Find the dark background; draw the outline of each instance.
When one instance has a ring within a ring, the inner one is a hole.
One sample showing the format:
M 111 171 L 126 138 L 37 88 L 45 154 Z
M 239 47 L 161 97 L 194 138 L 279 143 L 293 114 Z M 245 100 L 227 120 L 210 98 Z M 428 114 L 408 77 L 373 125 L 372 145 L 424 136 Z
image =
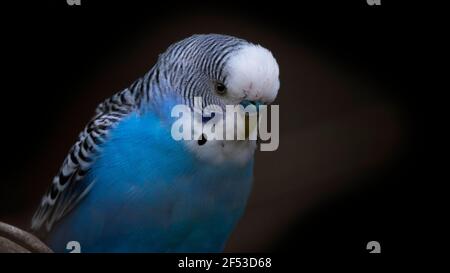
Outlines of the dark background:
M 158 55 L 171 43 L 195 33 L 220 33 L 238 36 L 263 45 L 272 51 L 280 66 L 281 89 L 277 101 L 281 110 L 281 137 L 279 150 L 272 153 L 258 153 L 255 172 L 255 187 L 246 214 L 231 238 L 227 251 L 273 251 L 322 254 L 348 253 L 364 255 L 367 241 L 378 240 L 385 254 L 397 254 L 419 251 L 416 244 L 432 240 L 425 227 L 433 226 L 430 213 L 425 206 L 433 198 L 426 194 L 432 180 L 422 144 L 424 114 L 427 110 L 419 84 L 421 76 L 418 70 L 423 61 L 426 26 L 423 22 L 424 11 L 412 10 L 412 5 L 393 6 L 391 1 L 382 1 L 382 6 L 368 6 L 365 1 L 322 1 L 315 4 L 256 1 L 184 2 L 141 3 L 145 1 L 112 1 L 82 0 L 82 6 L 69 8 L 64 1 L 21 3 L 3 9 L 2 28 L 2 156 L 0 190 L 0 220 L 27 229 L 33 212 L 67 152 L 101 100 L 126 87 L 153 66 Z

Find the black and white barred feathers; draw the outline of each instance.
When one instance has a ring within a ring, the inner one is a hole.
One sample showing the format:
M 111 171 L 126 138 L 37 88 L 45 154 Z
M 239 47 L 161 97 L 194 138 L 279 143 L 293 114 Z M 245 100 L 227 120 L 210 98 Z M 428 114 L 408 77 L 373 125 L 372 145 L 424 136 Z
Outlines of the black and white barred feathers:
M 83 131 L 79 134 L 77 142 L 73 145 L 63 163 L 58 173 L 53 179 L 52 183 L 47 192 L 42 199 L 39 208 L 35 213 L 32 220 L 32 229 L 37 231 L 45 226 L 46 231 L 50 230 L 53 224 L 74 207 L 77 203 L 89 190 L 94 185 L 95 181 L 90 181 L 90 183 L 80 183 L 88 172 L 97 155 L 102 151 L 100 145 L 106 141 L 110 129 L 134 109 L 135 101 L 129 89 L 125 89 L 106 100 L 97 107 L 95 116 L 92 118 Z

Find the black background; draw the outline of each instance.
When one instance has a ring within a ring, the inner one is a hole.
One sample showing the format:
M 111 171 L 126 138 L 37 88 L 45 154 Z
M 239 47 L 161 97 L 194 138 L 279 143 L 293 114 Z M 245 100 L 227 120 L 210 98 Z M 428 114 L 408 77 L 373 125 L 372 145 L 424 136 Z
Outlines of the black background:
M 200 11 L 212 15 L 226 15 L 249 18 L 273 30 L 283 32 L 319 51 L 325 56 L 353 68 L 356 74 L 370 75 L 371 79 L 387 87 L 384 96 L 405 108 L 410 132 L 406 148 L 389 166 L 359 179 L 381 181 L 357 191 L 351 191 L 322 203 L 289 228 L 283 239 L 275 242 L 269 251 L 316 254 L 365 254 L 363 243 L 370 241 L 371 230 L 383 246 L 383 255 L 400 255 L 424 250 L 417 247 L 418 243 L 434 242 L 428 228 L 434 226 L 428 206 L 433 197 L 427 193 L 433 179 L 427 168 L 432 164 L 426 157 L 423 142 L 425 114 L 428 110 L 424 95 L 419 87 L 427 51 L 424 46 L 428 43 L 427 11 L 409 4 L 393 6 L 392 1 L 383 1 L 380 7 L 368 6 L 365 1 L 322 1 L 315 3 L 286 3 L 279 1 L 268 3 L 247 1 L 190 2 L 177 3 L 172 1 L 145 4 L 141 1 L 82 1 L 81 7 L 68 7 L 64 1 L 21 3 L 2 9 L 2 90 L 1 106 L 2 128 L 2 156 L 0 194 L 0 219 L 25 227 L 39 196 L 43 191 L 42 187 L 30 188 L 33 179 L 46 178 L 46 175 L 30 173 L 34 166 L 46 166 L 40 160 L 41 147 L 49 144 L 50 132 L 59 126 L 59 116 L 77 95 L 79 89 L 115 50 L 132 43 L 138 33 L 153 23 L 156 27 L 162 18 L 176 18 L 181 14 Z M 80 110 L 81 121 L 75 123 L 78 131 L 92 112 L 92 107 Z M 51 166 L 49 172 L 54 172 L 58 166 Z M 74 139 L 61 140 L 67 145 Z M 354 245 L 363 245 L 355 250 Z M 40 185 L 47 182 L 35 182 Z

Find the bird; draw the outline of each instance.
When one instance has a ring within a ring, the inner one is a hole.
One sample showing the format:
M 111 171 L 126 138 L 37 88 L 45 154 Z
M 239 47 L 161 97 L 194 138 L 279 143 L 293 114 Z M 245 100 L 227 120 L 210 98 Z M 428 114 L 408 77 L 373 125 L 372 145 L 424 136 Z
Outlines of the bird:
M 180 103 L 192 109 L 195 98 L 200 98 L 204 105 L 217 105 L 221 107 L 252 103 L 270 105 L 277 96 L 280 84 L 278 64 L 271 51 L 262 46 L 237 37 L 220 34 L 195 34 L 172 44 L 162 53 L 149 71 L 126 88 L 116 93 L 99 104 L 93 117 L 79 135 L 38 206 L 31 220 L 31 230 L 43 239 L 54 252 L 68 252 L 67 244 L 74 241 L 79 244 L 81 252 L 157 253 L 204 252 L 222 252 L 231 234 L 245 210 L 253 182 L 254 157 L 257 144 L 255 140 L 210 140 L 206 138 L 189 140 L 176 140 L 171 136 L 172 108 Z

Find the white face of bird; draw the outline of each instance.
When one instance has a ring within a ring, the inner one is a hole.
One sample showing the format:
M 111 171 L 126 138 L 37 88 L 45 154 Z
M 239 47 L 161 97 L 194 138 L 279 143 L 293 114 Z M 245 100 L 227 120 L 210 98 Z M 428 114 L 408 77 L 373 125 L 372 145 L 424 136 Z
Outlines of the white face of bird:
M 265 121 L 260 118 L 259 111 L 275 100 L 280 86 L 279 77 L 279 67 L 271 52 L 262 46 L 249 43 L 241 39 L 223 35 L 209 34 L 211 35 L 195 35 L 171 46 L 159 59 L 160 69 L 169 68 L 166 72 L 158 73 L 158 75 L 179 75 L 172 77 L 167 77 L 169 84 L 177 94 L 186 99 L 179 109 L 172 109 L 172 117 L 178 118 L 172 125 L 172 137 L 176 140 L 187 140 L 188 145 L 199 157 L 211 162 L 221 163 L 226 161 L 245 162 L 252 158 L 256 145 L 256 135 L 261 133 L 257 122 Z M 222 132 L 211 133 L 207 130 L 210 124 L 216 124 L 215 128 L 223 128 Z M 194 106 L 198 98 L 201 103 L 199 107 Z M 214 113 L 215 117 L 211 117 L 210 113 Z M 268 139 L 261 138 L 264 142 Z M 179 130 L 180 126 L 184 129 Z M 275 146 L 278 147 L 278 141 Z
M 214 105 L 201 106 L 197 110 L 201 112 L 200 117 L 194 120 L 194 138 L 201 136 L 209 140 L 205 142 L 191 141 L 188 146 L 201 158 L 221 164 L 227 161 L 244 164 L 252 157 L 256 145 L 255 141 L 259 123 L 268 121 L 260 119 L 257 110 L 271 103 L 276 99 L 280 84 L 278 64 L 270 51 L 258 45 L 248 44 L 235 52 L 230 57 L 224 68 L 226 75 L 224 83 L 216 82 L 215 91 L 226 108 L 222 118 L 216 119 L 216 128 L 223 128 L 224 132 L 217 133 L 213 136 L 209 130 L 205 130 L 204 122 L 201 115 L 210 117 L 212 112 L 216 115 L 223 110 L 220 106 Z M 213 123 L 211 119 L 206 124 Z
M 227 76 L 223 85 L 216 86 L 217 92 L 222 94 L 223 100 L 225 100 L 227 105 L 235 105 L 240 104 L 244 107 L 227 107 L 227 109 L 237 110 L 237 123 L 241 123 L 246 126 L 235 126 L 236 139 L 247 139 L 251 136 L 256 134 L 258 120 L 256 116 L 258 108 L 262 105 L 270 104 L 275 100 L 280 86 L 279 79 L 279 68 L 277 63 L 271 52 L 260 45 L 248 44 L 239 49 L 230 57 L 225 66 L 224 71 Z
M 279 68 L 275 59 L 270 51 L 258 45 L 249 44 L 236 51 L 228 60 L 225 67 L 225 72 L 227 76 L 224 84 L 227 90 L 227 94 L 224 94 L 225 98 L 229 100 L 230 104 L 240 103 L 242 101 L 249 101 L 258 102 L 264 104 L 270 104 L 275 100 L 280 86 L 279 79 Z

